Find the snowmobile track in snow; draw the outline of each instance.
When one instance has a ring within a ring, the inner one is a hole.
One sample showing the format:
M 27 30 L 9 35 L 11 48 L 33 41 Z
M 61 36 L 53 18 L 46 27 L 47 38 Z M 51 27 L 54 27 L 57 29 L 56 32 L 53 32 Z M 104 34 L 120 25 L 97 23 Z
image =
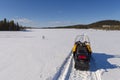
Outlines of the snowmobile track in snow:
M 64 61 L 62 65 L 61 66 L 58 71 L 53 78 L 53 80 L 68 80 L 72 69 L 72 50 Z
M 99 70 L 96 71 L 97 68 L 96 65 L 94 58 L 91 59 L 91 62 L 90 67 L 91 65 L 90 71 L 84 71 L 76 70 L 74 67 L 74 61 L 72 57 L 72 52 L 70 52 L 70 53 L 61 66 L 58 71 L 55 75 L 52 80 L 101 80 L 101 74 Z
M 99 71 L 91 71 L 96 68 L 95 60 L 94 62 L 92 57 L 91 62 L 90 66 L 91 65 L 92 65 L 90 71 L 84 71 L 76 70 L 74 67 L 74 60 L 72 66 L 72 70 L 69 77 L 69 80 L 101 80 L 101 75 Z

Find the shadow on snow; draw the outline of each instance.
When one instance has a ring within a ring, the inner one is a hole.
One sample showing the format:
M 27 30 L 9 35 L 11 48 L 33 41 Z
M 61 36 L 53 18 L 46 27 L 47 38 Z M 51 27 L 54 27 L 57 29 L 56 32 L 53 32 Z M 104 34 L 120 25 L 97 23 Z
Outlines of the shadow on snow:
M 115 58 L 120 58 L 120 55 L 112 55 L 104 53 L 93 53 L 91 58 L 90 67 L 90 71 L 97 71 L 99 69 L 105 69 L 103 70 L 107 71 L 107 69 L 111 69 L 120 68 L 120 66 L 116 65 L 118 64 L 113 64 L 108 61 L 108 59 Z

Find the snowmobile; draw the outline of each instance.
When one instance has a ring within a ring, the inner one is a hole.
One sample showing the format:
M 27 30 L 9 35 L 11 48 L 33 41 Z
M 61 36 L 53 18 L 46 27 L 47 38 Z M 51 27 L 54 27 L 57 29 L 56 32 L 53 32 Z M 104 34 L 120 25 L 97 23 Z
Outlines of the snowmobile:
M 75 62 L 74 67 L 76 70 L 89 70 L 90 64 L 90 60 L 92 51 L 91 48 L 89 39 L 87 35 L 78 35 L 75 40 L 75 43 L 72 50 L 73 54 L 74 62 Z

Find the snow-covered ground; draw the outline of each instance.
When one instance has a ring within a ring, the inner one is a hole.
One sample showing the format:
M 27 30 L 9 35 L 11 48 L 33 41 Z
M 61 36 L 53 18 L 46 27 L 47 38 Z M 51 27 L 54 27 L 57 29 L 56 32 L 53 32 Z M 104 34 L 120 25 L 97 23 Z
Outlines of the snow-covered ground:
M 66 79 L 67 80 L 79 80 L 77 79 L 86 80 L 119 80 L 120 72 L 120 31 L 110 31 L 94 30 L 88 29 L 90 30 L 63 29 L 31 29 L 33 30 L 14 32 L 4 31 L 0 32 L 0 80 L 53 80 L 51 79 L 55 80 L 57 79 L 62 80 Z M 93 52 L 92 56 L 91 65 L 90 71 L 76 71 L 73 66 L 74 65 L 74 61 L 72 59 L 71 50 L 73 46 L 75 37 L 79 35 L 84 33 L 88 35 L 90 39 Z M 42 37 L 44 36 L 45 38 Z

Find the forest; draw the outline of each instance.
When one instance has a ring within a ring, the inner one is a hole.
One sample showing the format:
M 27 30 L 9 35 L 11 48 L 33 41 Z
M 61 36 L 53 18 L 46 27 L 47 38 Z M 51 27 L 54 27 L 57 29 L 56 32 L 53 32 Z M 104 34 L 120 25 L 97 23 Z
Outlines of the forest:
M 0 23 L 0 31 L 18 31 L 25 30 L 25 27 L 22 26 L 17 23 L 19 22 L 15 23 L 14 20 L 12 20 L 10 21 L 5 18 L 3 19 L 5 20 L 1 20 Z

